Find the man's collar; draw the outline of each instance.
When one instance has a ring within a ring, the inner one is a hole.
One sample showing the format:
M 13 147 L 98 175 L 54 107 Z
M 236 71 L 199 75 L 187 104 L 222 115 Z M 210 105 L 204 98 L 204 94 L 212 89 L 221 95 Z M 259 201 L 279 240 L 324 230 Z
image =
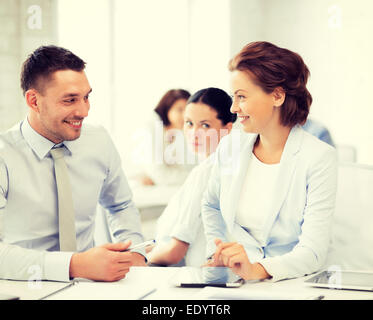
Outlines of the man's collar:
M 28 144 L 38 157 L 40 161 L 44 158 L 55 145 L 56 144 L 41 135 L 31 127 L 27 118 L 22 122 L 21 127 L 21 132 L 25 139 Z M 63 143 L 70 154 L 71 154 L 71 151 L 68 143 Z

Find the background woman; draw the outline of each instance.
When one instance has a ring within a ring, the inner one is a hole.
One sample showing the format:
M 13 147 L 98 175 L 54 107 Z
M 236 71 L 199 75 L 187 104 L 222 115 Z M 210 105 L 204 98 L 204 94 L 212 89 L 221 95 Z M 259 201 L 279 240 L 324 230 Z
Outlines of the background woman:
M 154 112 L 151 122 L 148 127 L 153 138 L 151 148 L 153 152 L 151 161 L 144 166 L 143 172 L 140 176 L 140 180 L 143 185 L 181 185 L 185 180 L 193 166 L 185 162 L 185 152 L 176 153 L 181 150 L 175 145 L 184 145 L 184 138 L 182 132 L 184 121 L 184 112 L 187 100 L 190 96 L 189 92 L 183 89 L 171 89 L 165 93 L 156 106 Z M 163 134 L 161 137 L 156 133 L 159 129 Z M 158 142 L 157 139 L 163 139 Z
M 329 243 L 329 230 L 335 202 L 337 169 L 336 152 L 334 148 L 318 139 L 301 128 L 307 118 L 312 98 L 306 87 L 309 71 L 299 55 L 286 49 L 280 48 L 268 42 L 255 42 L 247 45 L 230 61 L 229 66 L 231 73 L 231 88 L 233 95 L 232 112 L 236 113 L 242 126 L 243 132 L 238 141 L 230 137 L 222 142 L 216 152 L 217 161 L 212 170 L 206 193 L 202 202 L 202 217 L 208 244 L 207 255 L 212 257 L 208 265 L 221 265 L 228 266 L 245 279 L 269 279 L 276 280 L 301 276 L 314 272 L 322 267 L 326 257 Z M 235 144 L 240 147 L 231 149 Z
M 231 131 L 233 123 L 236 119 L 236 115 L 229 112 L 232 101 L 229 95 L 221 89 L 215 88 L 207 88 L 198 91 L 188 99 L 184 115 L 184 131 L 189 148 L 195 153 L 202 162 L 194 168 L 179 191 L 170 201 L 157 223 L 157 245 L 150 254 L 149 259 L 151 263 L 168 265 L 179 263 L 184 257 L 187 265 L 199 266 L 204 262 L 205 242 L 200 214 L 202 195 L 206 187 L 213 161 L 213 154 L 216 149 L 221 138 Z

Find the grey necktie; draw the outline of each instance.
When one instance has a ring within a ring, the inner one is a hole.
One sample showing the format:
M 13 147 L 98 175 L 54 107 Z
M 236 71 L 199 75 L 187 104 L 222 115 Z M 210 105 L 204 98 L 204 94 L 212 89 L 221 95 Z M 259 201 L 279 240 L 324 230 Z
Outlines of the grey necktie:
M 76 251 L 76 239 L 75 220 L 71 187 L 67 167 L 64 158 L 64 147 L 51 149 L 50 153 L 54 161 L 54 167 L 57 187 L 58 199 L 58 210 L 59 232 L 60 251 Z

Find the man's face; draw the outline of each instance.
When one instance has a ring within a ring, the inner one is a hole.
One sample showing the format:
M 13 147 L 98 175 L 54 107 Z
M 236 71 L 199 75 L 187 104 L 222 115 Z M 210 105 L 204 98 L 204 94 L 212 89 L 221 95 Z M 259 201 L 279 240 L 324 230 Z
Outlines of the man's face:
M 30 121 L 31 126 L 40 134 L 54 143 L 59 143 L 63 141 L 67 141 L 74 140 L 80 137 L 82 125 L 84 118 L 88 116 L 88 112 L 90 107 L 89 100 L 89 95 L 92 90 L 90 86 L 84 71 L 60 70 L 53 73 L 49 79 L 41 80 L 43 89 L 39 91 L 35 91 L 36 103 L 37 107 L 32 109 L 32 115 Z

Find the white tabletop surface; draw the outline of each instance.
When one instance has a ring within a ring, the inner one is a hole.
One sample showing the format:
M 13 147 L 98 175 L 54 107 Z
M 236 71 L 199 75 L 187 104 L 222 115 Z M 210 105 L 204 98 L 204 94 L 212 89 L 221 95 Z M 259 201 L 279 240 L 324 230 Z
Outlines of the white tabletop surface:
M 169 267 L 132 267 L 130 271 L 125 278 L 117 282 L 110 283 L 86 281 L 82 280 L 64 289 L 69 283 L 45 281 L 38 282 L 18 281 L 0 280 L 0 293 L 19 296 L 20 299 L 31 300 L 44 298 L 49 295 L 46 299 L 71 300 L 134 300 L 138 299 L 153 300 L 196 300 L 221 299 L 232 300 L 241 298 L 248 299 L 263 300 L 267 299 L 286 300 L 292 299 L 301 300 L 323 296 L 325 300 L 358 300 L 373 299 L 373 292 L 329 289 L 308 287 L 304 285 L 304 281 L 307 277 L 276 282 L 264 281 L 253 283 L 245 283 L 241 288 L 181 288 L 173 286 L 172 279 L 181 268 Z

